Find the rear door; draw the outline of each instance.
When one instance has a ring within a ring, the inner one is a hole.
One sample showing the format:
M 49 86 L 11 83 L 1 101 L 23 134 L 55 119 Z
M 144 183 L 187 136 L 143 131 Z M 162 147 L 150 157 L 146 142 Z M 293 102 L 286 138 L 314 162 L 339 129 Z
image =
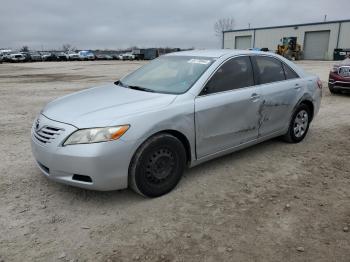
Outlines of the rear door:
M 275 133 L 285 129 L 286 125 L 288 125 L 292 111 L 296 103 L 297 94 L 301 89 L 301 85 L 299 77 L 291 68 L 278 59 L 270 56 L 254 56 L 253 60 L 254 66 L 254 71 L 258 82 L 257 91 L 261 96 L 261 107 L 259 113 L 259 137 L 261 137 Z
M 251 61 L 248 56 L 240 56 L 228 60 L 222 65 L 218 69 L 208 82 L 200 94 L 195 100 L 196 145 L 197 157 L 200 158 L 234 147 L 257 138 L 258 130 L 258 112 L 260 101 L 259 96 L 256 91 Z

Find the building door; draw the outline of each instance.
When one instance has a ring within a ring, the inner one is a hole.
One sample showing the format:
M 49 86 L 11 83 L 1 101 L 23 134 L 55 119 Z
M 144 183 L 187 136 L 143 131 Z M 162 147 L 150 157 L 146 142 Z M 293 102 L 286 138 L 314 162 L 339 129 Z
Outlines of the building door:
M 330 31 L 328 30 L 326 31 L 321 31 L 305 32 L 304 49 L 304 59 L 324 60 L 328 58 L 328 49 L 329 45 Z
M 252 36 L 250 35 L 248 36 L 236 36 L 235 39 L 235 49 L 242 49 L 242 50 L 251 48 Z

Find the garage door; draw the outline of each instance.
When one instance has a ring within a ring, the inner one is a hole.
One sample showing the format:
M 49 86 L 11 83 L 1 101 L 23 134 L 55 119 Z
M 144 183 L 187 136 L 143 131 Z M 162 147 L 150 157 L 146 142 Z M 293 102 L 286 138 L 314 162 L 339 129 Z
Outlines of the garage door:
M 251 44 L 252 36 L 250 35 L 248 36 L 236 36 L 235 39 L 235 49 L 247 49 L 251 48 Z
M 304 59 L 308 59 L 323 60 L 327 59 L 328 53 L 329 41 L 330 35 L 330 31 L 316 31 L 314 32 L 305 32 L 304 49 Z

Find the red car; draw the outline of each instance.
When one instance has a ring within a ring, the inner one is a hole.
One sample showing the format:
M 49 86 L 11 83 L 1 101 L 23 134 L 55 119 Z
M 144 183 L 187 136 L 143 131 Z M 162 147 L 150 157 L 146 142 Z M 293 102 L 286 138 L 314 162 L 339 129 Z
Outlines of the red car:
M 339 93 L 344 90 L 346 90 L 350 91 L 350 58 L 344 59 L 341 63 L 334 65 L 329 75 L 329 81 L 328 86 L 331 93 Z

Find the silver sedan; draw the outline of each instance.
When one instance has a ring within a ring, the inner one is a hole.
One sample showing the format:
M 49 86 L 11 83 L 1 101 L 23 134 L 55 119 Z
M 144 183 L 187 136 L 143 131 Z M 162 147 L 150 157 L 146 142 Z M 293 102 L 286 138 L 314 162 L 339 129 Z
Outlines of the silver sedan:
M 41 171 L 49 178 L 55 181 L 88 189 L 101 190 L 115 190 L 130 187 L 140 194 L 150 197 L 156 197 L 171 191 L 178 183 L 186 166 L 191 167 L 212 159 L 281 135 L 288 142 L 297 143 L 303 140 L 307 133 L 311 122 L 319 110 L 322 91 L 322 85 L 318 77 L 308 74 L 291 62 L 277 55 L 253 51 L 229 50 L 204 50 L 173 53 L 156 59 L 111 85 L 94 88 L 68 95 L 53 101 L 44 108 L 35 120 L 32 129 L 32 152 Z

